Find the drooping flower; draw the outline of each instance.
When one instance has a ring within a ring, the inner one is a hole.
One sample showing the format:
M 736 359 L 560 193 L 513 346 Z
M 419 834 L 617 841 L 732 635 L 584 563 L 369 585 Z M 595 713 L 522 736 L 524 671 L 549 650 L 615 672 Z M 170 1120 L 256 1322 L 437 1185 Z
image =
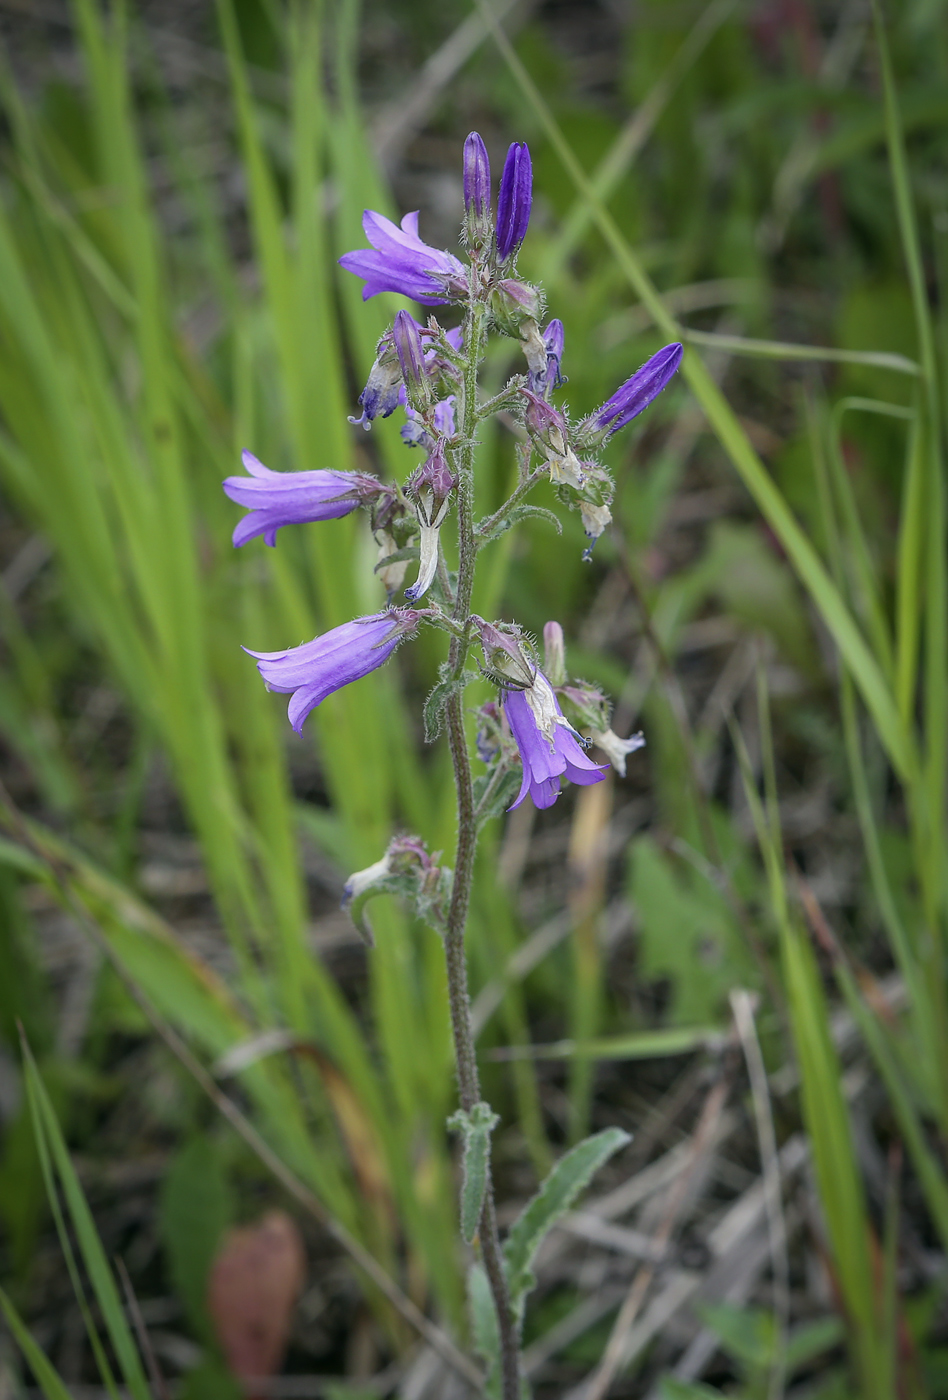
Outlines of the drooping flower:
M 585 481 L 585 473 L 570 444 L 566 420 L 560 412 L 530 390 L 525 388 L 520 390 L 527 402 L 525 422 L 531 437 L 544 456 L 550 469 L 550 479 L 554 484 L 571 486 L 575 489 L 581 489 Z
M 667 385 L 680 365 L 684 348 L 680 343 L 672 343 L 656 353 L 633 375 L 597 410 L 582 423 L 578 431 L 586 443 L 602 443 L 640 414 Z
M 532 166 L 529 151 L 525 143 L 517 143 L 510 145 L 502 174 L 498 199 L 497 218 L 497 255 L 502 262 L 518 250 L 526 234 L 532 206 Z
M 238 547 L 262 534 L 268 546 L 275 546 L 277 530 L 284 525 L 305 523 L 342 517 L 376 498 L 383 488 L 376 478 L 363 473 L 328 470 L 281 472 L 266 468 L 249 449 L 242 452 L 242 461 L 250 477 L 232 476 L 223 481 L 223 489 L 230 499 L 250 510 L 250 514 L 238 523 L 233 532 L 233 544 Z
M 574 783 L 587 785 L 604 780 L 605 767 L 595 764 L 586 756 L 576 732 L 564 717 L 552 687 L 541 671 L 537 670 L 532 685 L 524 690 L 502 690 L 503 709 L 520 754 L 523 766 L 523 779 L 518 797 L 509 810 L 519 807 L 528 792 L 537 808 L 544 809 L 552 805 L 559 795 L 561 776 Z
M 343 624 L 300 646 L 278 652 L 258 652 L 243 648 L 258 662 L 258 669 L 269 689 L 292 696 L 288 709 L 288 717 L 293 728 L 299 733 L 308 714 L 330 694 L 383 665 L 404 638 L 415 634 L 424 613 L 410 609 L 388 609 Z
M 591 560 L 593 549 L 598 539 L 612 521 L 612 513 L 608 504 L 598 505 L 582 500 L 579 504 L 582 523 L 585 532 L 590 542 L 583 553 L 583 560 L 587 562 Z
M 365 386 L 358 400 L 362 410 L 359 417 L 350 416 L 348 420 L 353 425 L 362 425 L 366 431 L 370 430 L 372 422 L 378 417 L 387 418 L 404 398 L 404 389 L 400 362 L 393 340 L 393 334 L 389 332 L 381 338 L 377 346 L 376 355 Z
M 397 292 L 425 304 L 443 304 L 466 294 L 465 268 L 453 254 L 427 246 L 418 236 L 418 211 L 404 215 L 400 228 L 381 214 L 368 210 L 363 215 L 363 229 L 372 248 L 355 250 L 340 257 L 339 264 L 365 281 L 363 300 L 385 291 Z

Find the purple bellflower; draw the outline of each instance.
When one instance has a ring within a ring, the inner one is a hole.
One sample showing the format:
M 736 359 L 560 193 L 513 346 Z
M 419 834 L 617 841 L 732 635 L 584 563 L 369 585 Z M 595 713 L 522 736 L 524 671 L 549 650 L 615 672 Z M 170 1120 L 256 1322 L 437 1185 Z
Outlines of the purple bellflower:
M 536 807 L 542 809 L 550 807 L 560 794 L 560 776 L 581 786 L 603 781 L 605 768 L 595 764 L 586 755 L 576 732 L 564 717 L 552 687 L 543 673 L 537 669 L 532 686 L 521 690 L 502 690 L 502 701 L 504 712 L 520 753 L 523 766 L 523 779 L 519 794 L 509 810 L 518 807 L 529 793 Z
M 581 424 L 579 431 L 582 436 L 603 442 L 639 415 L 667 385 L 680 365 L 683 349 L 681 343 L 672 343 L 656 353 L 608 399 L 606 403 Z
M 526 234 L 532 206 L 532 168 L 530 155 L 526 143 L 512 143 L 509 148 L 501 178 L 497 212 L 497 249 L 499 260 L 504 261 L 518 250 Z
M 385 291 L 397 292 L 422 303 L 434 305 L 447 303 L 457 296 L 465 296 L 467 287 L 465 269 L 458 259 L 446 251 L 434 249 L 424 243 L 418 235 L 418 212 L 406 214 L 399 227 L 380 214 L 367 210 L 363 217 L 363 228 L 372 249 L 360 249 L 344 254 L 339 260 L 340 265 L 365 281 L 363 300 Z
M 238 523 L 233 532 L 233 544 L 238 547 L 259 535 L 264 535 L 267 546 L 275 546 L 277 529 L 285 525 L 305 523 L 342 517 L 374 499 L 383 488 L 375 478 L 361 473 L 327 470 L 280 472 L 266 468 L 250 450 L 243 450 L 242 461 L 250 477 L 232 476 L 223 481 L 223 489 L 230 499 L 250 510 L 250 514 Z
M 308 714 L 330 694 L 383 665 L 405 637 L 414 635 L 424 612 L 408 609 L 389 609 L 377 614 L 361 617 L 337 627 L 298 647 L 278 652 L 257 652 L 244 648 L 258 662 L 258 669 L 269 689 L 292 695 L 288 708 L 288 717 L 293 728 L 299 733 Z

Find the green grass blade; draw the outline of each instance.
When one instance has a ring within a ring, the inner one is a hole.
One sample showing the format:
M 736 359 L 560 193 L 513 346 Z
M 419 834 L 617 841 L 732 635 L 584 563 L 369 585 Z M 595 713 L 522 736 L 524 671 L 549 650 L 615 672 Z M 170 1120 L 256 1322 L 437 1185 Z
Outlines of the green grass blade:
M 71 1400 L 70 1393 L 53 1366 L 36 1342 L 20 1317 L 8 1295 L 0 1287 L 0 1305 L 10 1331 L 20 1348 L 35 1377 L 46 1400 Z
M 82 1190 L 67 1151 L 56 1116 L 28 1046 L 24 1043 L 24 1071 L 38 1144 L 42 1143 L 61 1185 L 69 1215 L 99 1308 L 126 1384 L 136 1400 L 151 1400 L 148 1385 L 133 1336 L 126 1319 L 118 1290 Z

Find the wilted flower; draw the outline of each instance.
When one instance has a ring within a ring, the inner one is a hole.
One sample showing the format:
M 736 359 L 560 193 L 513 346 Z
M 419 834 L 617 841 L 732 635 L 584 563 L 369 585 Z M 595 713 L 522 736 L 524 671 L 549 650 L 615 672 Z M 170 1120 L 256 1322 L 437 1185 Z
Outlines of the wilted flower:
M 406 636 L 414 635 L 424 614 L 412 609 L 389 609 L 379 613 L 359 618 L 339 626 L 304 644 L 288 650 L 265 653 L 244 649 L 258 661 L 258 670 L 270 690 L 292 694 L 288 709 L 288 717 L 293 728 L 299 733 L 308 714 L 329 695 L 381 666 Z
M 519 249 L 527 231 L 532 205 L 532 167 L 529 151 L 525 143 L 513 143 L 509 148 L 502 174 L 498 199 L 497 220 L 497 253 L 502 262 Z
M 443 304 L 466 293 L 465 269 L 458 259 L 446 251 L 433 249 L 418 237 L 418 211 L 404 215 L 400 228 L 381 214 L 367 210 L 363 217 L 363 229 L 372 248 L 355 250 L 340 257 L 339 262 L 345 269 L 364 279 L 363 300 L 385 291 L 397 292 L 425 304 Z
M 656 353 L 608 399 L 604 405 L 580 424 L 579 433 L 587 444 L 603 442 L 639 415 L 667 385 L 680 365 L 683 349 L 680 343 L 672 343 Z
M 628 755 L 644 747 L 646 742 L 644 735 L 640 732 L 633 735 L 627 740 L 620 739 L 610 728 L 603 730 L 591 729 L 590 736 L 595 745 L 604 751 L 612 765 L 622 777 L 626 777 L 626 762 Z
M 534 441 L 544 454 L 550 469 L 550 479 L 554 484 L 571 486 L 579 490 L 585 483 L 585 473 L 568 440 L 566 420 L 560 412 L 527 388 L 520 391 L 527 400 L 525 419 L 527 428 Z
M 532 686 L 521 690 L 503 690 L 502 695 L 503 709 L 520 753 L 523 769 L 523 779 L 520 791 L 510 810 L 519 806 L 528 792 L 539 809 L 549 808 L 560 793 L 560 777 L 581 785 L 588 785 L 603 780 L 605 768 L 595 764 L 586 756 L 576 732 L 564 717 L 552 687 L 541 671 L 536 670 Z
M 564 382 L 560 369 L 564 348 L 564 330 L 563 323 L 554 317 L 538 337 L 542 345 L 542 361 L 539 357 L 536 369 L 528 354 L 528 386 L 537 396 L 548 400 L 553 390 Z
M 424 596 L 433 581 L 437 568 L 440 546 L 440 529 L 447 514 L 451 493 L 459 480 L 451 471 L 446 460 L 444 439 L 439 438 L 424 465 L 413 474 L 406 486 L 406 493 L 415 500 L 420 533 L 419 548 L 419 573 L 415 584 L 405 591 L 405 597 L 414 602 Z
M 250 477 L 232 476 L 223 481 L 223 489 L 231 500 L 251 511 L 233 530 L 233 544 L 238 547 L 262 534 L 268 546 L 275 546 L 277 529 L 285 525 L 305 523 L 342 517 L 375 499 L 383 489 L 376 478 L 362 473 L 325 470 L 278 472 L 265 467 L 250 450 L 243 450 L 242 461 Z
M 581 499 L 580 503 L 580 512 L 584 530 L 590 542 L 583 554 L 583 559 L 588 562 L 591 558 L 594 546 L 600 536 L 612 521 L 612 514 L 608 505 L 596 505 Z
M 358 398 L 363 411 L 358 418 L 350 416 L 348 421 L 354 425 L 361 424 L 368 432 L 375 417 L 388 417 L 403 399 L 404 391 L 401 368 L 391 333 L 381 337 L 377 347 L 376 356 L 365 387 Z
M 375 534 L 378 547 L 378 558 L 375 571 L 386 590 L 387 597 L 389 601 L 402 586 L 409 561 L 405 559 L 396 560 L 387 564 L 382 562 L 399 552 L 398 542 L 387 530 L 381 529 Z

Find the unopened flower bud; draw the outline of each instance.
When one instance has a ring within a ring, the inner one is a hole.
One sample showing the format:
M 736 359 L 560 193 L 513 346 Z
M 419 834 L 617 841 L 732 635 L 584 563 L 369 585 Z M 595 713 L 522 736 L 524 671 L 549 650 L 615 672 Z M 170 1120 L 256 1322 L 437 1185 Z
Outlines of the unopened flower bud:
M 478 133 L 472 131 L 465 141 L 463 156 L 463 177 L 466 218 L 465 229 L 470 246 L 480 248 L 489 240 L 491 229 L 490 202 L 490 168 L 488 155 L 484 142 Z
M 502 262 L 517 252 L 526 234 L 532 205 L 532 167 L 529 151 L 525 143 L 513 143 L 509 149 L 502 174 L 498 201 L 497 224 L 497 254 Z
M 561 625 L 556 621 L 548 621 L 544 627 L 544 671 L 553 686 L 564 685 L 566 678 L 564 634 Z
M 680 343 L 672 343 L 656 353 L 597 410 L 581 424 L 578 433 L 584 447 L 598 446 L 640 414 L 667 385 L 680 365 L 683 349 Z
M 431 400 L 431 393 L 420 330 L 417 324 L 407 311 L 401 310 L 395 315 L 392 336 L 408 401 L 414 409 L 421 411 L 427 408 Z

